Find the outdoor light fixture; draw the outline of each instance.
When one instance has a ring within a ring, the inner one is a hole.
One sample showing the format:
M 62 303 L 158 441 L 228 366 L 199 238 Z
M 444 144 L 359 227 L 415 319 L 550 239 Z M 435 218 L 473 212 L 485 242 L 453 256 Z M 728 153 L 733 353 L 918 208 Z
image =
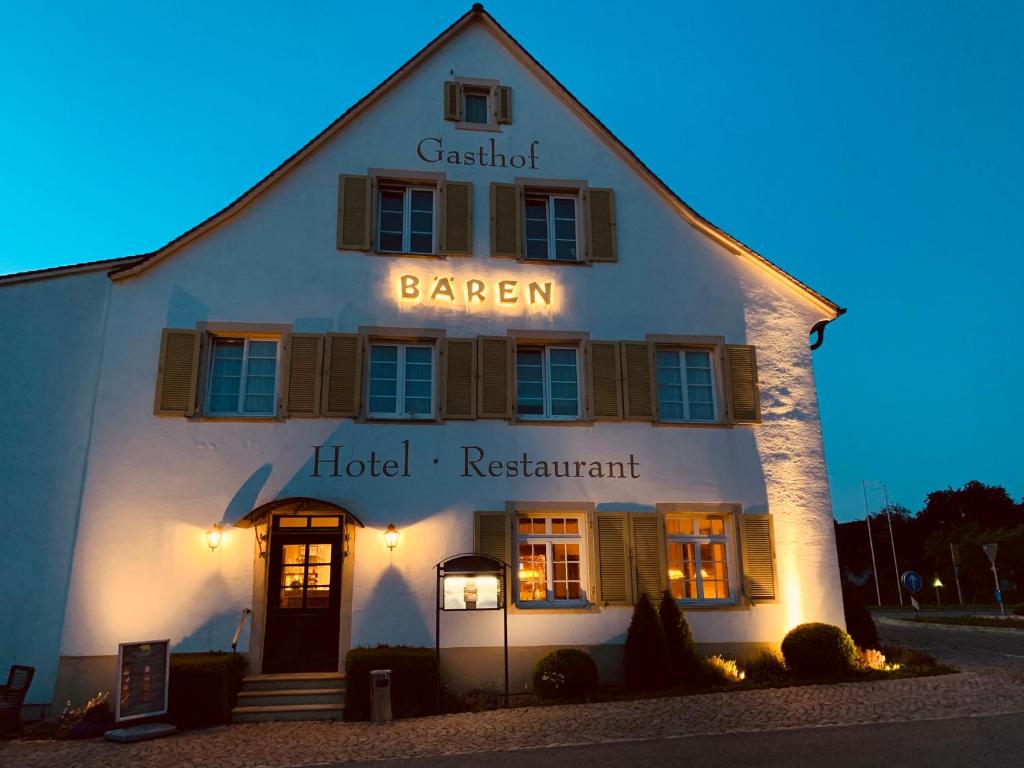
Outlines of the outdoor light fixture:
M 399 538 L 399 532 L 394 524 L 389 524 L 383 535 L 385 544 L 388 548 L 388 549 L 393 551 L 397 545 Z
M 215 550 L 220 546 L 223 536 L 223 532 L 220 523 L 214 524 L 213 528 L 206 532 L 206 537 L 208 546 L 211 551 Z

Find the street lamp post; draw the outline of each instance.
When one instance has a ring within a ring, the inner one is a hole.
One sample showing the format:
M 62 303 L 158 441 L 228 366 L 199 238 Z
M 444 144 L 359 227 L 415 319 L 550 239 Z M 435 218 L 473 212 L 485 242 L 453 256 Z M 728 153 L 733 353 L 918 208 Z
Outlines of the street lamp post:
M 894 571 L 896 575 L 897 583 L 897 591 L 899 595 L 900 605 L 903 606 L 903 601 L 902 590 L 900 589 L 899 574 L 900 573 L 896 554 L 895 542 L 893 533 L 889 503 L 886 485 L 883 481 L 882 486 L 891 545 L 894 564 Z
M 866 492 L 865 480 L 862 480 L 862 493 L 863 491 L 869 542 L 869 546 L 871 557 L 873 574 L 876 586 L 876 595 L 878 606 L 882 606 L 875 554 L 872 533 L 870 523 L 870 514 Z

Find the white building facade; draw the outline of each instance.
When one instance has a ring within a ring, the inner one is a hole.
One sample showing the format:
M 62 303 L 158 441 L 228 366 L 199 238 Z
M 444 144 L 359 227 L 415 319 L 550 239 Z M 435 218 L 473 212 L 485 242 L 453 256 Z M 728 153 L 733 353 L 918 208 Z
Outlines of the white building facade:
M 464 551 L 489 554 L 510 564 L 508 629 L 514 691 L 522 689 L 536 660 L 554 647 L 582 647 L 596 656 L 605 682 L 615 681 L 633 603 L 668 588 L 681 603 L 700 646 L 737 656 L 780 641 L 787 629 L 808 620 L 844 623 L 808 333 L 843 310 L 702 219 L 673 194 L 482 9 L 474 9 L 238 201 L 160 250 L 145 256 L 0 278 L 0 309 L 11 374 L 0 383 L 2 477 L 12 535 L 3 542 L 0 663 L 29 663 L 39 670 L 29 701 L 58 703 L 112 688 L 118 642 L 170 637 L 174 651 L 227 650 L 242 608 L 253 610 L 239 645 L 254 672 L 340 670 L 348 648 L 379 643 L 434 646 L 436 562 Z M 501 682 L 502 623 L 499 612 L 468 611 L 443 616 L 442 667 L 452 684 L 477 687 Z M 217 524 L 225 534 L 212 551 L 207 534 Z M 389 549 L 382 533 L 393 524 L 399 541 Z

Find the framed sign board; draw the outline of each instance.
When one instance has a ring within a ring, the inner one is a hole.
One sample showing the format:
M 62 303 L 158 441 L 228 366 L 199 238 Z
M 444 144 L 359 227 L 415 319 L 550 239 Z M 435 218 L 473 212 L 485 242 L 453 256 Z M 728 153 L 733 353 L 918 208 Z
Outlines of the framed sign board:
M 169 648 L 169 639 L 118 644 L 118 694 L 115 705 L 115 719 L 120 722 L 162 715 L 168 713 L 168 688 L 170 659 Z
M 446 574 L 441 577 L 443 581 L 442 602 L 441 609 L 446 611 L 459 610 L 494 610 L 502 607 L 499 603 L 499 578 L 495 575 L 486 574 L 454 575 Z

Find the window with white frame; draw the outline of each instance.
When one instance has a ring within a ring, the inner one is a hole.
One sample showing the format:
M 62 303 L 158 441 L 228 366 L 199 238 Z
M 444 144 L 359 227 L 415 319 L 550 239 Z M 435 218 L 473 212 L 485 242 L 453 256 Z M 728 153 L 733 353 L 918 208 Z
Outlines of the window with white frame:
M 517 573 L 518 603 L 523 604 L 548 605 L 582 604 L 586 602 L 587 590 L 583 532 L 584 522 L 582 515 L 533 513 L 517 516 Z
M 718 420 L 718 410 L 715 393 L 713 356 L 710 349 L 658 349 L 656 353 L 656 367 L 659 415 L 660 420 L 682 422 L 714 422 Z
M 434 414 L 434 349 L 433 345 L 396 343 L 373 343 L 370 347 L 370 361 L 368 379 L 368 415 L 373 418 L 392 418 L 431 419 Z
M 578 348 L 573 346 L 520 346 L 516 349 L 516 412 L 519 418 L 534 419 L 571 420 L 580 418 L 580 385 L 578 360 L 579 354 Z
M 676 600 L 698 602 L 731 601 L 729 569 L 729 517 L 725 515 L 709 515 L 705 516 L 667 516 L 666 521 L 666 531 L 668 546 L 668 573 L 671 593 Z
M 550 194 L 532 193 L 527 191 L 524 202 L 525 222 L 524 254 L 526 259 L 562 261 L 578 261 L 580 252 L 578 239 L 578 200 L 576 194 Z
M 435 187 L 392 184 L 381 184 L 378 194 L 377 251 L 382 252 L 421 254 L 432 254 L 436 252 L 436 229 L 435 225 L 436 191 Z
M 209 370 L 205 411 L 206 415 L 227 416 L 250 416 L 267 417 L 276 415 L 277 378 L 278 374 L 278 339 L 211 336 Z

